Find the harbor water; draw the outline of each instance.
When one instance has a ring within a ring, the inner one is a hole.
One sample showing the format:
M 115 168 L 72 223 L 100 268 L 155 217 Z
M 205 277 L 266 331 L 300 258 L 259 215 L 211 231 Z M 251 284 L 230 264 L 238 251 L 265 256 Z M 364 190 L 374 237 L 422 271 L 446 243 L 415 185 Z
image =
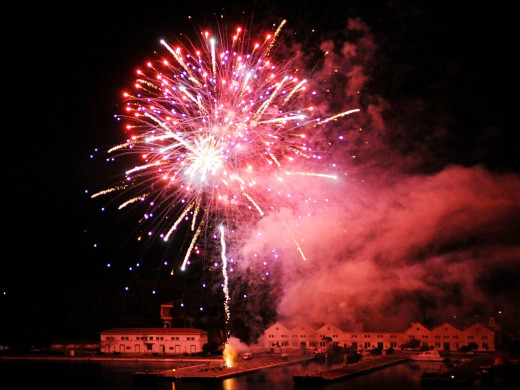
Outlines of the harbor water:
M 0 388 L 4 390 L 46 389 L 63 390 L 67 389 L 80 390 L 94 389 L 99 390 L 184 390 L 220 389 L 225 390 L 245 389 L 249 390 L 272 389 L 303 389 L 308 388 L 294 383 L 293 376 L 324 370 L 329 367 L 313 361 L 305 363 L 269 368 L 259 371 L 216 381 L 192 380 L 173 380 L 158 379 L 136 380 L 134 373 L 139 372 L 171 369 L 173 363 L 157 361 L 150 362 L 138 361 L 71 361 L 19 360 L 0 360 Z M 407 390 L 421 390 L 422 386 L 420 381 L 422 373 L 442 370 L 444 363 L 424 362 L 420 363 L 409 361 L 365 374 L 331 383 L 324 384 L 319 387 L 324 390 L 348 389 L 353 390 L 388 390 L 392 389 Z M 519 383 L 516 379 L 513 383 L 485 383 L 477 379 L 466 388 L 474 390 L 508 390 Z

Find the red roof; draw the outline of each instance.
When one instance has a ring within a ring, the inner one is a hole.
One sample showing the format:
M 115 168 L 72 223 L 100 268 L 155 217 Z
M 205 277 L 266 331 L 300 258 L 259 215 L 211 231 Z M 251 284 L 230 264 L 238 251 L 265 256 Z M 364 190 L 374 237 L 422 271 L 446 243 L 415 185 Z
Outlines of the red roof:
M 199 329 L 191 328 L 168 328 L 162 327 L 160 328 L 114 328 L 106 330 L 101 332 L 101 334 L 129 334 L 136 335 L 134 334 L 151 335 L 200 335 L 207 334 L 207 332 Z

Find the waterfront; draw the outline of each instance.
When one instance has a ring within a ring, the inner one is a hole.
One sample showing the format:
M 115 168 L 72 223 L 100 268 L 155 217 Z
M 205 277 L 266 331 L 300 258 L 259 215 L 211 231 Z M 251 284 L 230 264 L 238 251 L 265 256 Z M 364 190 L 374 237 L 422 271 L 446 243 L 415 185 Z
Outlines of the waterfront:
M 310 362 L 264 369 L 256 372 L 216 381 L 178 380 L 159 380 L 135 381 L 134 372 L 144 371 L 167 370 L 172 368 L 173 363 L 168 361 L 79 361 L 65 360 L 61 361 L 49 360 L 0 360 L 1 388 L 6 390 L 45 389 L 68 389 L 81 390 L 85 389 L 108 390 L 192 390 L 221 389 L 225 390 L 244 389 L 258 390 L 263 389 L 302 389 L 306 387 L 294 385 L 293 376 L 324 370 L 327 366 L 314 361 Z M 420 376 L 423 372 L 441 370 L 444 363 L 419 363 L 409 361 L 366 374 L 321 386 L 325 390 L 336 390 L 343 389 L 356 390 L 377 389 L 421 390 Z M 468 387 L 473 390 L 502 390 L 515 388 L 512 383 L 482 383 L 477 379 Z

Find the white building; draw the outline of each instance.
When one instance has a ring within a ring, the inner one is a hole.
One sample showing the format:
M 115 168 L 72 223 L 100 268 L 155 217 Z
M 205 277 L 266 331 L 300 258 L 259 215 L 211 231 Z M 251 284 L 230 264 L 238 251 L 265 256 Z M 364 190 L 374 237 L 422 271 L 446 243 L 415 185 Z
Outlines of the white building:
M 278 349 L 279 348 L 287 348 L 291 347 L 292 336 L 291 332 L 287 327 L 280 323 L 276 322 L 264 331 L 265 347 L 268 348 Z
M 419 323 L 413 321 L 409 328 L 401 332 L 353 332 L 344 330 L 332 324 L 325 324 L 319 327 L 303 324 L 296 326 L 290 326 L 277 322 L 264 331 L 265 348 L 275 350 L 294 350 L 299 349 L 324 351 L 330 344 L 341 347 L 353 347 L 359 350 L 398 348 L 405 346 L 413 340 L 417 340 L 416 344 L 424 348 L 448 351 L 456 351 L 462 347 L 467 346 L 471 343 L 477 347 L 477 351 L 495 351 L 494 332 L 480 324 L 476 324 L 462 331 L 447 323 L 441 325 L 431 330 Z
M 291 340 L 290 347 L 294 349 L 313 349 L 318 347 L 321 340 L 316 329 L 312 326 L 304 323 L 292 327 L 290 332 Z
M 437 350 L 454 351 L 458 350 L 463 345 L 467 345 L 460 342 L 461 331 L 448 323 L 445 323 L 435 328 L 430 332 L 429 339 L 427 345 L 430 346 Z
M 460 336 L 460 340 L 463 345 L 467 345 L 471 343 L 475 343 L 478 348 L 477 350 L 495 350 L 494 331 L 491 330 L 483 326 L 479 323 L 477 323 L 461 332 Z
M 333 345 L 337 346 L 342 345 L 344 341 L 342 336 L 344 332 L 336 326 L 332 324 L 327 323 L 320 327 L 317 331 L 318 335 L 320 339 L 320 347 L 323 347 L 327 345 L 327 342 L 333 343 Z
M 201 352 L 204 344 L 208 342 L 207 332 L 198 329 L 190 328 L 168 328 L 115 328 L 106 330 L 101 332 L 100 351 L 103 353 L 119 353 L 123 354 L 127 353 L 164 354 L 175 354 L 194 353 Z

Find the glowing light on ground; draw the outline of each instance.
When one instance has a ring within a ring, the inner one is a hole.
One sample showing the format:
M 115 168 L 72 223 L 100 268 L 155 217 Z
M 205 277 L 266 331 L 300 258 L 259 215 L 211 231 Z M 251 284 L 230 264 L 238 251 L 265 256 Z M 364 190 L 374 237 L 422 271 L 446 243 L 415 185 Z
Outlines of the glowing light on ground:
M 234 359 L 236 355 L 236 351 L 234 347 L 228 343 L 226 343 L 223 352 L 223 358 L 225 362 L 226 367 L 233 367 L 234 361 Z

